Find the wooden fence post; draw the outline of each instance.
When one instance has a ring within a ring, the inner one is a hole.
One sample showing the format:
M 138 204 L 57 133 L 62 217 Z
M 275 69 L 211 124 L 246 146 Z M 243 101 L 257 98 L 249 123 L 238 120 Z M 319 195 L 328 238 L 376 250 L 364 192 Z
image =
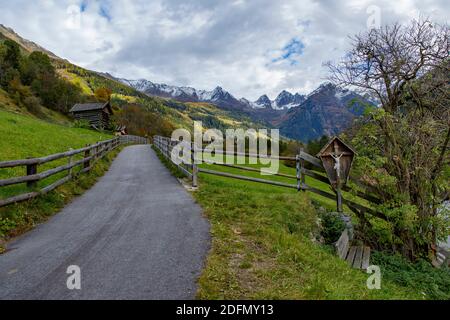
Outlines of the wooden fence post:
M 192 186 L 193 188 L 197 188 L 198 186 L 198 167 L 196 163 L 196 147 L 194 143 L 193 148 L 191 146 L 191 152 L 192 170 Z
M 163 146 L 163 151 L 164 157 L 167 157 L 167 143 L 165 139 L 162 140 Z
M 301 174 L 300 159 L 300 155 L 297 155 L 296 158 L 296 168 L 297 186 L 297 191 L 300 191 L 301 189 Z
M 167 156 L 167 140 L 166 139 L 162 140 L 164 141 L 164 154 L 166 158 Z
M 37 173 L 37 163 L 33 163 L 35 164 L 30 164 L 26 166 L 26 170 L 27 176 L 32 175 L 38 174 Z M 28 181 L 27 183 L 27 187 L 29 188 L 33 188 L 36 187 L 37 182 L 35 181 Z M 32 158 L 27 158 L 30 159 Z
M 71 166 L 73 162 L 73 155 L 71 156 L 69 156 L 68 161 L 69 166 Z M 68 174 L 71 178 L 73 174 L 73 167 L 71 167 L 72 168 L 69 168 Z M 73 151 L 72 147 L 71 149 L 70 147 L 69 151 Z
M 89 149 L 85 151 L 84 155 L 84 159 L 86 159 L 90 157 L 91 153 L 91 149 L 89 148 Z M 84 169 L 89 170 L 88 168 L 90 167 L 90 160 L 88 160 L 84 162 Z M 90 146 L 90 145 L 86 145 L 86 147 L 91 147 Z
M 338 185 L 336 189 L 336 196 L 337 206 L 337 210 L 340 214 L 341 213 L 343 212 L 342 197 L 341 189 L 339 185 Z
M 92 156 L 96 159 L 98 159 L 99 155 L 100 147 L 99 142 L 96 142 L 95 147 L 93 150 L 94 154 Z
M 302 153 L 304 153 L 304 149 L 302 147 L 300 150 L 300 157 L 299 155 L 300 161 L 300 171 L 301 181 L 301 185 L 304 186 L 306 185 L 306 176 L 304 171 L 305 167 L 305 161 L 301 156 Z M 306 191 L 306 190 L 302 188 L 302 191 Z
M 101 156 L 103 145 L 99 144 L 97 147 L 96 154 L 96 159 L 98 160 Z

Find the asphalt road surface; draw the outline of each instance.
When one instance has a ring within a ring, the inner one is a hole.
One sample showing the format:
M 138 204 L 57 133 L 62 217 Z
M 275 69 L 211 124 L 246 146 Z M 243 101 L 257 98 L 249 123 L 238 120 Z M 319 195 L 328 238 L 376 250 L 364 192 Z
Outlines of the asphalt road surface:
M 194 299 L 196 290 L 196 281 L 201 272 L 210 245 L 209 224 L 202 215 L 201 209 L 187 192 L 160 162 L 153 150 L 148 146 L 128 146 L 118 156 L 108 171 L 93 188 L 75 200 L 51 219 L 23 236 L 8 244 L 8 252 L 0 256 L 0 299 Z M 67 273 L 69 266 L 79 266 L 81 276 L 76 279 L 77 273 Z M 81 289 L 68 290 L 67 282 L 68 278 L 71 285 L 81 284 Z

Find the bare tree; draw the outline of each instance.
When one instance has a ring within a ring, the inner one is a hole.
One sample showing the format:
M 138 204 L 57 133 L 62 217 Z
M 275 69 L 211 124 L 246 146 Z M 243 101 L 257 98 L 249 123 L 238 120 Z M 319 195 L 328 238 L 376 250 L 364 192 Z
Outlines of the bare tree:
M 426 19 L 419 21 L 413 21 L 407 26 L 396 24 L 362 33 L 351 38 L 353 49 L 337 64 L 327 63 L 331 73 L 330 80 L 340 86 L 356 88 L 377 98 L 381 106 L 373 114 L 372 122 L 377 125 L 377 134 L 381 142 L 378 152 L 387 159 L 383 168 L 390 176 L 395 177 L 396 185 L 394 192 L 388 192 L 380 185 L 379 194 L 391 208 L 412 205 L 416 209 L 412 218 L 410 212 L 400 219 L 397 211 L 395 218 L 386 214 L 386 220 L 393 224 L 393 229 L 397 238 L 401 240 L 403 253 L 411 258 L 427 255 L 430 248 L 445 228 L 436 224 L 437 208 L 450 189 L 448 179 L 450 133 L 449 64 L 449 25 L 437 25 Z M 392 247 L 398 248 L 398 243 Z M 405 223 L 406 219 L 412 223 Z

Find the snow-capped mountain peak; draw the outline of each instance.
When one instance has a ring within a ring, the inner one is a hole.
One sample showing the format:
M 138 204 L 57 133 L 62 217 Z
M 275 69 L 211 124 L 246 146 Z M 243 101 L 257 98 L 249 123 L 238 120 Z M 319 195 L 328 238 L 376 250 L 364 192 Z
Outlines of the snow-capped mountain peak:
M 263 95 L 256 101 L 251 105 L 255 108 L 271 108 L 272 106 L 272 102 L 267 95 Z
M 158 96 L 166 98 L 172 98 L 184 102 L 210 102 L 226 108 L 268 109 L 277 110 L 285 110 L 301 105 L 305 100 L 305 96 L 296 93 L 295 95 L 285 90 L 280 93 L 277 98 L 273 101 L 266 95 L 261 96 L 257 101 L 252 102 L 247 99 L 243 98 L 239 100 L 223 88 L 218 86 L 211 91 L 203 90 L 198 90 L 194 88 L 184 86 L 180 87 L 156 83 L 143 79 L 136 80 L 118 79 L 121 82 L 149 95 Z
M 285 105 L 291 103 L 294 97 L 291 93 L 285 90 L 283 90 L 278 96 L 275 100 L 275 102 L 277 106 Z

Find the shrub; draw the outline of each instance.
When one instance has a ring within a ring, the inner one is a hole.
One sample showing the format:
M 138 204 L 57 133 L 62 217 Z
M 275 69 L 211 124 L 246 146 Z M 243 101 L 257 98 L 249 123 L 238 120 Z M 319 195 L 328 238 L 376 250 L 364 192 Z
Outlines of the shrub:
M 34 96 L 29 96 L 25 98 L 24 97 L 23 103 L 26 107 L 29 112 L 35 115 L 39 115 L 41 114 L 40 99 Z
M 383 279 L 389 280 L 395 282 L 400 285 L 406 287 L 412 287 L 429 299 L 450 300 L 450 270 L 447 266 L 440 269 L 434 268 L 431 264 L 424 260 L 420 260 L 413 264 L 398 254 L 390 254 L 379 252 L 373 252 L 371 256 L 372 265 L 378 265 L 381 269 Z
M 326 244 L 330 244 L 334 243 L 338 240 L 345 228 L 345 223 L 342 219 L 339 213 L 333 212 L 326 212 L 321 215 L 321 223 L 322 227 L 321 234 L 324 239 Z
M 90 129 L 91 127 L 90 122 L 87 120 L 76 120 L 73 125 L 75 128 Z

